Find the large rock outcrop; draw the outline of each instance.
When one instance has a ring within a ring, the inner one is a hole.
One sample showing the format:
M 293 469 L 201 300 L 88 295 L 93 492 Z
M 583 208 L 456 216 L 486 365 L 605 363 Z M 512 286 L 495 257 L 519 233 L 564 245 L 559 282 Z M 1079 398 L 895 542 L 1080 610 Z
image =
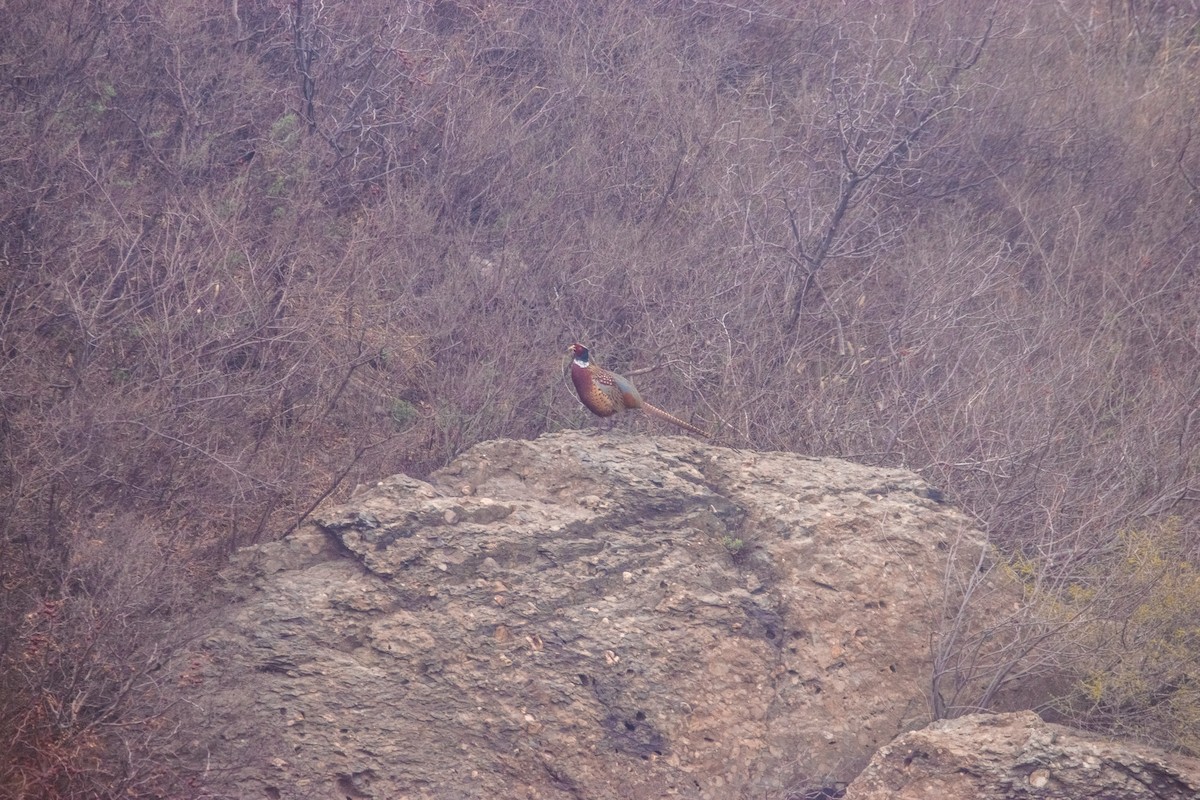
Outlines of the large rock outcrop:
M 923 730 L 906 733 L 880 750 L 863 774 L 852 783 L 845 796 L 846 800 L 1033 800 L 1194 800 L 1200 796 L 1200 761 L 1127 742 L 1114 741 L 1045 722 L 1031 712 L 996 715 L 978 715 L 937 722 Z
M 398 475 L 379 482 L 283 541 L 243 551 L 223 578 L 229 604 L 181 662 L 179 679 L 206 716 L 194 749 L 206 759 L 208 791 L 248 798 L 784 798 L 852 779 L 881 745 L 928 721 L 929 646 L 953 542 L 979 543 L 978 535 L 913 473 L 789 454 L 747 452 L 706 445 L 690 438 L 561 433 L 530 441 L 494 441 L 477 446 L 425 482 Z

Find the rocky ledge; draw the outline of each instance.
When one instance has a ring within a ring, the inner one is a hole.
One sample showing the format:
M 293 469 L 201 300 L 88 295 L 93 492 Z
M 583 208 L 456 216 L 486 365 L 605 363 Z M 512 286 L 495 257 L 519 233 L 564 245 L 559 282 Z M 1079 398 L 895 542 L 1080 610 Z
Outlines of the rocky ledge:
M 282 541 L 243 550 L 223 575 L 207 630 L 174 662 L 175 680 L 196 712 L 190 749 L 204 770 L 204 795 L 249 798 L 588 798 L 808 798 L 837 796 L 886 744 L 856 797 L 879 797 L 904 782 L 893 770 L 929 763 L 941 770 L 940 750 L 892 740 L 929 723 L 930 644 L 943 619 L 946 578 L 972 568 L 983 538 L 914 474 L 792 454 L 744 452 L 683 438 L 561 433 L 529 441 L 492 441 L 475 447 L 426 481 L 396 475 L 364 489 Z
M 924 730 L 907 733 L 880 750 L 866 770 L 853 782 L 845 796 L 846 800 L 1020 800 L 1193 800 L 1200 797 L 1200 761 L 1131 743 L 1087 734 L 1043 721 L 1032 711 L 997 715 L 978 715 L 936 722 Z

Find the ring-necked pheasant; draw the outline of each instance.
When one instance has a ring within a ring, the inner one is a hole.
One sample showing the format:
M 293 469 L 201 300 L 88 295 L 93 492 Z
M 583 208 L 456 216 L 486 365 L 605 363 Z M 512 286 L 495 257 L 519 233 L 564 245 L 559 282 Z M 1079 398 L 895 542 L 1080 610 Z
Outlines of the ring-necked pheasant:
M 591 361 L 588 348 L 575 342 L 567 348 L 568 355 L 572 356 L 571 373 L 572 380 L 581 401 L 592 413 L 605 418 L 626 410 L 638 409 L 658 417 L 703 437 L 709 437 L 709 433 L 642 400 L 637 389 L 629 379 L 599 367 Z

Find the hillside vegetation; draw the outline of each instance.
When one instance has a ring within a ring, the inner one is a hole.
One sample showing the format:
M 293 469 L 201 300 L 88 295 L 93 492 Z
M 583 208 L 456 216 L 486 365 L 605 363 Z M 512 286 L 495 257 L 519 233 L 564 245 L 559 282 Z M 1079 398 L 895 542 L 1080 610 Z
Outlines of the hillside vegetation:
M 1011 682 L 1049 675 L 1072 689 L 1047 701 L 1072 719 L 1195 750 L 1194 720 L 1200 719 L 1200 527 L 1200 10 L 1194 2 L 911 2 L 408 0 L 199 2 L 11 0 L 0 30 L 0 735 L 0 794 L 47 797 L 188 795 L 171 767 L 173 708 L 144 700 L 190 601 L 233 548 L 282 536 L 316 507 L 386 473 L 426 474 L 476 442 L 593 424 L 562 377 L 563 348 L 582 340 L 604 366 L 635 371 L 644 397 L 713 430 L 724 445 L 828 455 L 918 471 L 990 533 L 992 566 L 1026 587 L 1030 607 L 989 633 L 960 629 L 935 648 L 934 714 L 986 706 Z M 961 643 L 972 634 L 1005 646 L 985 659 Z M 991 690 L 972 695 L 962 675 L 993 676 Z M 950 604 L 977 597 L 975 584 L 948 593 Z

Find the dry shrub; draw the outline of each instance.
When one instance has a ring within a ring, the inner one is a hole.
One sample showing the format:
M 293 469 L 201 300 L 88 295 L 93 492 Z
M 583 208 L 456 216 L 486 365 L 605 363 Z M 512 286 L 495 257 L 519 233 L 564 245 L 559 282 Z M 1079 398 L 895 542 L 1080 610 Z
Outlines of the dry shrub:
M 95 4 L 11 2 L 0 39 L 0 311 L 0 519 L 0 641 L 17 642 L 49 608 L 73 620 L 71 581 L 99 525 L 118 514 L 190 575 L 211 575 L 231 549 L 288 532 L 315 506 L 387 471 L 427 472 L 483 438 L 533 436 L 586 421 L 560 376 L 560 352 L 569 340 L 584 340 L 614 369 L 654 367 L 637 379 L 655 403 L 719 423 L 726 444 L 810 452 L 917 469 L 988 530 L 999 563 L 1028 558 L 1045 586 L 1060 586 L 1119 532 L 1177 516 L 1184 558 L 1200 552 L 1193 476 L 1200 448 L 1200 277 L 1195 266 L 1200 160 L 1190 113 L 1200 99 L 1194 14 L 1177 5 L 912 3 L 621 4 L 492 2 L 380 3 Z M 992 670 L 999 681 L 1051 670 L 1053 646 L 1074 654 L 1077 644 L 1014 617 L 1004 658 L 975 665 L 937 654 L 945 669 Z M 42 701 L 21 691 L 5 711 L 13 720 Z
M 0 658 L 0 733 L 7 744 L 0 766 L 0 790 L 9 797 L 157 797 L 181 789 L 184 772 L 174 756 L 179 729 L 177 703 L 157 671 L 185 636 L 190 580 L 181 571 L 182 560 L 173 559 L 160 534 L 127 516 L 97 522 L 95 527 L 74 537 L 75 547 L 67 564 L 59 565 L 60 585 L 30 579 L 6 596 L 6 612 L 13 613 L 12 600 L 25 599 L 23 616 L 11 622 Z
M 1155 527 L 1121 531 L 1113 547 L 1087 565 L 1087 570 L 1062 597 L 1036 598 L 1047 617 L 1073 617 L 1086 621 L 1075 634 L 1087 655 L 1073 666 L 1076 690 L 1057 704 L 1056 710 L 1077 724 L 1131 736 L 1194 754 L 1200 753 L 1200 571 L 1188 558 L 1182 547 L 1178 519 L 1171 519 Z

